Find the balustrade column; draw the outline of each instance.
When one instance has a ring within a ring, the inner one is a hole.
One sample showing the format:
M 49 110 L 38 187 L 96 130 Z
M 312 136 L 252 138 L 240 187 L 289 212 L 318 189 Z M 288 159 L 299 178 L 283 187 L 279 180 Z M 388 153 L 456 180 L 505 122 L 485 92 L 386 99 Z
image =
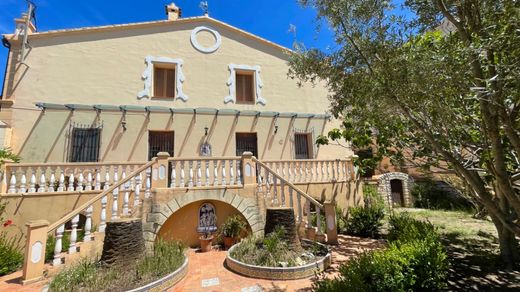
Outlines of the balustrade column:
M 30 178 L 29 185 L 28 193 L 32 193 L 36 192 L 36 187 L 35 189 L 36 181 L 35 169 L 31 168 L 32 173 Z
M 180 166 L 180 187 L 185 187 L 185 172 L 184 168 L 185 166 L 185 162 L 183 161 L 181 161 Z
M 51 170 L 51 175 L 49 181 L 49 185 L 47 191 L 50 192 L 54 192 L 55 190 L 56 177 L 55 176 L 55 170 L 53 167 Z
M 8 191 L 8 193 L 12 194 L 16 193 L 16 184 L 17 182 L 16 177 L 16 173 L 15 171 L 11 171 L 10 185 Z
M 171 164 L 171 177 L 170 188 L 175 188 L 176 186 L 176 169 L 177 163 L 176 161 L 172 161 Z
M 97 190 L 101 190 L 101 177 L 100 170 L 98 169 L 96 169 L 96 173 L 95 180 L 94 189 Z
M 64 169 L 62 168 L 60 172 L 59 182 L 57 191 L 59 192 L 63 192 L 65 189 L 65 178 Z
M 201 162 L 199 159 L 197 162 L 197 185 L 198 187 L 202 186 L 202 182 L 201 179 L 202 177 Z
M 229 171 L 230 179 L 230 183 L 228 184 L 233 185 L 234 185 L 234 161 L 232 160 L 229 161 L 229 166 L 230 170 Z
M 68 252 L 69 254 L 73 254 L 77 252 L 76 242 L 77 240 L 77 228 L 79 220 L 79 215 L 77 215 L 73 217 L 71 221 L 72 225 L 72 228 L 70 238 L 70 243 Z
M 213 186 L 217 186 L 218 184 L 218 169 L 217 160 L 214 160 L 213 163 L 213 171 L 214 175 L 213 180 Z
M 80 173 L 78 178 L 78 182 L 76 187 L 76 191 L 82 191 L 83 189 L 84 175 L 83 177 L 82 169 L 79 169 Z
M 146 171 L 146 176 L 145 187 L 144 198 L 148 198 L 150 197 L 151 185 L 151 168 L 147 168 Z
M 129 214 L 129 204 L 130 186 L 130 182 L 128 181 L 123 184 L 124 193 L 123 200 L 123 212 L 122 210 L 123 216 L 128 216 Z M 122 176 L 122 180 L 125 180 L 126 178 L 126 167 L 123 168 Z
M 242 185 L 242 170 L 241 172 L 242 166 L 242 161 L 237 161 L 237 185 Z
M 299 193 L 297 193 L 297 218 L 298 226 L 300 226 L 303 220 L 303 209 L 301 203 L 301 194 Z
M 133 207 L 135 209 L 140 203 L 140 199 L 141 183 L 142 179 L 141 174 L 140 172 L 135 178 L 134 198 L 134 202 Z
M 67 191 L 74 191 L 74 175 L 72 171 L 71 174 L 69 176 L 69 181 Z
M 46 192 L 46 181 L 45 172 L 45 168 L 40 168 L 41 173 L 40 175 L 40 179 L 39 186 L 37 192 Z
M 86 242 L 87 242 L 91 241 L 92 237 L 91 239 L 92 220 L 93 206 L 91 205 L 86 209 L 85 214 L 86 217 L 84 229 L 85 232 L 83 241 Z
M 88 169 L 87 176 L 87 181 L 85 186 L 85 190 L 88 191 L 92 190 L 92 181 L 93 183 L 92 170 L 90 169 Z
M 281 193 L 280 191 L 281 204 L 284 208 L 286 206 L 285 201 L 285 185 L 283 180 L 281 180 L 280 183 Z
M 188 164 L 189 166 L 189 174 L 188 187 L 192 187 L 194 186 L 193 181 L 194 172 L 193 171 L 193 161 L 190 160 Z
M 56 235 L 54 251 L 54 255 L 53 262 L 52 261 L 53 266 L 57 266 L 62 264 L 61 260 L 62 244 L 62 240 L 65 228 L 65 226 L 64 225 L 60 225 L 56 230 Z
M 323 234 L 322 230 L 321 221 L 321 208 L 319 206 L 315 206 L 316 208 L 317 227 L 317 235 L 321 235 Z
M 112 207 L 111 220 L 114 220 L 118 218 L 118 203 L 119 191 L 119 187 L 115 187 L 112 192 L 113 198 Z M 116 165 L 114 168 L 114 173 L 113 180 L 114 184 L 117 184 L 119 179 L 118 178 L 118 168 Z
M 26 186 L 27 182 L 26 180 L 26 176 L 25 172 L 23 168 L 21 168 L 22 175 L 20 179 L 20 184 L 19 193 L 25 193 L 27 191 Z
M 288 188 L 289 194 L 290 207 L 294 209 L 293 195 L 293 191 L 292 187 L 289 186 Z
M 209 166 L 210 162 L 211 161 L 207 160 L 205 162 L 205 185 L 207 188 L 210 184 L 210 175 Z
M 288 180 L 289 182 L 293 182 L 292 177 L 292 171 L 291 166 L 292 168 L 292 162 L 288 162 Z
M 106 214 L 107 202 L 108 204 L 108 199 L 107 195 L 106 195 L 101 198 L 100 224 L 97 230 L 100 232 L 104 232 L 106 227 L 106 221 L 107 217 Z M 107 166 L 105 174 L 105 183 L 103 189 L 105 190 L 109 189 L 110 185 L 110 180 L 109 169 Z
M 222 176 L 222 180 L 221 184 L 222 186 L 226 186 L 227 182 L 226 171 L 225 166 L 226 168 L 226 160 L 222 160 L 222 172 L 221 170 Z

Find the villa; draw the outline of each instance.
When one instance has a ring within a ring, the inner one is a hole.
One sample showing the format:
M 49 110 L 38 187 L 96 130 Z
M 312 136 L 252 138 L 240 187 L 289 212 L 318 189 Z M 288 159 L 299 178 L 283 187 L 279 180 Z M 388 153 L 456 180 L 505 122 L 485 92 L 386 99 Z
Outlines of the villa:
M 55 235 L 60 247 L 56 249 L 52 265 L 60 266 L 76 253 L 86 254 L 99 250 L 96 240 L 101 239 L 107 222 L 124 217 L 140 218 L 143 223 L 143 235 L 148 247 L 158 238 L 178 239 L 191 246 L 197 246 L 200 233 L 215 231 L 228 216 L 239 214 L 247 221 L 252 234 L 263 233 L 265 209 L 270 206 L 292 206 L 302 236 L 329 242 L 335 241 L 335 206 L 345 208 L 362 201 L 361 185 L 352 161 L 353 151 L 337 145 L 315 146 L 315 137 L 340 124 L 328 114 L 327 89 L 322 85 L 300 84 L 287 77 L 289 57 L 291 50 L 208 16 L 182 18 L 180 9 L 173 3 L 165 7 L 167 20 L 38 32 L 27 13 L 17 20 L 15 33 L 3 35 L 3 44 L 10 48 L 0 107 L 0 142 L 22 157 L 21 163 L 7 163 L 3 172 L 2 197 L 8 204 L 6 211 L 17 225 L 26 227 L 24 278 L 28 282 L 41 277 L 44 268 L 45 240 L 48 234 Z M 67 253 L 61 253 L 61 240 L 65 230 L 71 230 L 71 246 Z M 77 229 L 85 230 L 83 242 L 77 242 Z M 322 230 L 319 214 L 325 215 L 327 230 Z M 317 215 L 317 225 L 310 222 L 311 214 Z

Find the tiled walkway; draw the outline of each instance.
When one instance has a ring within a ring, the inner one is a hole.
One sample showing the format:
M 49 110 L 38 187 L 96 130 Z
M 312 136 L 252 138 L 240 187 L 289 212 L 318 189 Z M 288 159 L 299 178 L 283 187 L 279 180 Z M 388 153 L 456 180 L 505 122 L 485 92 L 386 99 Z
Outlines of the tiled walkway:
M 189 262 L 188 273 L 185 278 L 169 291 L 236 291 L 243 292 L 270 291 L 310 291 L 312 283 L 312 279 L 306 279 L 287 281 L 277 281 L 249 278 L 233 273 L 224 266 L 226 252 L 216 250 L 205 253 L 199 253 L 194 250 L 189 250 Z M 365 250 L 372 249 L 382 246 L 382 243 L 375 240 L 359 238 L 341 235 L 339 239 L 340 244 L 336 246 L 331 246 L 333 264 L 327 271 L 327 277 L 333 277 L 338 271 L 339 264 L 346 261 L 353 256 L 361 253 Z
M 269 291 L 309 291 L 312 283 L 312 279 L 307 279 L 287 281 L 276 281 L 257 279 L 241 276 L 230 271 L 224 266 L 226 252 L 216 250 L 205 253 L 199 253 L 194 250 L 189 250 L 189 264 L 187 276 L 169 291 L 184 291 L 188 292 L 195 291 L 233 291 L 246 292 Z M 350 258 L 363 252 L 364 251 L 380 247 L 384 244 L 376 240 L 359 238 L 341 235 L 339 236 L 339 245 L 331 246 L 332 252 L 332 265 L 327 271 L 327 277 L 332 277 L 337 274 L 339 264 L 346 261 Z M 0 278 L 0 291 L 40 291 L 45 283 L 42 282 L 22 287 L 19 283 L 20 271 Z

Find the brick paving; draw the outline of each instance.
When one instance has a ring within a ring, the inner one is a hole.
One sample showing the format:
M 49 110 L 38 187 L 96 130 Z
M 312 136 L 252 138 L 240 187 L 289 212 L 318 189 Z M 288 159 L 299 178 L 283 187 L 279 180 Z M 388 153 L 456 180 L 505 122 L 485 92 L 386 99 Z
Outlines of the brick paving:
M 167 291 L 174 292 L 184 291 L 188 292 L 195 291 L 233 291 L 246 292 L 269 291 L 311 291 L 312 278 L 306 279 L 286 281 L 279 280 L 275 281 L 250 278 L 236 274 L 228 270 L 224 265 L 226 255 L 226 251 L 213 250 L 206 253 L 199 253 L 194 250 L 189 250 L 188 254 L 189 258 L 189 262 L 188 273 L 184 279 Z M 326 276 L 331 278 L 337 275 L 338 269 L 340 264 L 365 251 L 382 247 L 384 244 L 382 241 L 339 235 L 339 245 L 330 246 L 332 251 L 332 265 L 326 272 Z M 19 291 L 25 292 L 32 291 L 41 291 L 46 282 L 41 282 L 25 286 L 20 285 L 19 282 L 21 275 L 21 271 L 6 276 L 0 277 L 0 291 L 4 292 Z
M 226 255 L 225 251 L 214 250 L 204 253 L 200 253 L 195 250 L 189 250 L 188 254 L 189 258 L 188 275 L 182 280 L 178 284 L 168 291 L 172 292 L 189 291 L 237 291 L 241 292 L 272 291 L 311 291 L 312 278 L 297 280 L 286 281 L 280 280 L 267 280 L 251 278 L 236 274 L 227 269 L 224 264 Z M 340 264 L 357 255 L 364 251 L 382 247 L 385 243 L 371 239 L 365 239 L 342 235 L 339 235 L 339 245 L 330 246 L 332 251 L 332 265 L 326 272 L 326 277 L 332 278 L 336 275 Z

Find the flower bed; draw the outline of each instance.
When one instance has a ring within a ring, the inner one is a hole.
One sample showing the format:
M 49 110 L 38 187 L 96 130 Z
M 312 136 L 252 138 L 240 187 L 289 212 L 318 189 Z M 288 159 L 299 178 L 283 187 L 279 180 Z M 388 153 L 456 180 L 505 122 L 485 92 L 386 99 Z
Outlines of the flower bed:
M 240 248 L 240 244 L 244 244 L 244 242 L 235 245 L 229 249 L 226 258 L 226 264 L 229 269 L 237 273 L 250 277 L 275 280 L 290 280 L 310 277 L 328 268 L 331 263 L 331 254 L 325 245 L 319 243 L 306 240 L 302 240 L 302 246 L 306 247 L 310 247 L 319 249 L 319 253 L 323 253 L 323 256 L 318 256 L 313 259 L 299 265 L 292 266 L 272 267 L 248 264 L 240 261 L 232 257 L 236 250 Z

